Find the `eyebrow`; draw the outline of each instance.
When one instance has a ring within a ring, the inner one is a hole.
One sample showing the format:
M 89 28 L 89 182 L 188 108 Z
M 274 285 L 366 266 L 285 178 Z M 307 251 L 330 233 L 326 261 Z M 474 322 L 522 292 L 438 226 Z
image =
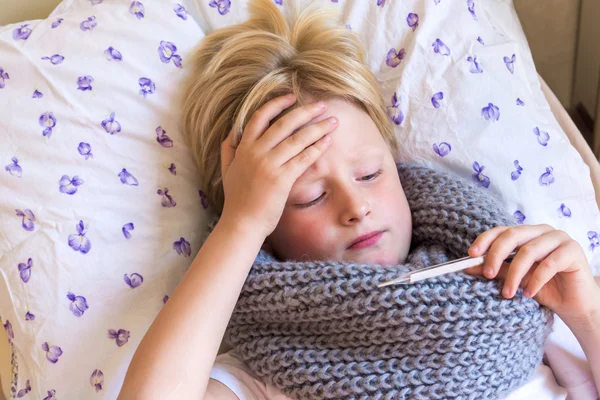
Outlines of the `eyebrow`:
M 384 155 L 380 149 L 369 149 L 367 150 L 362 150 L 350 157 L 349 156 L 349 160 L 351 164 L 355 164 L 361 160 L 366 158 L 373 159 L 377 158 L 379 160 L 383 160 Z M 306 180 L 313 181 L 318 178 L 313 176 L 315 175 L 314 168 L 314 164 L 305 171 L 303 176 Z

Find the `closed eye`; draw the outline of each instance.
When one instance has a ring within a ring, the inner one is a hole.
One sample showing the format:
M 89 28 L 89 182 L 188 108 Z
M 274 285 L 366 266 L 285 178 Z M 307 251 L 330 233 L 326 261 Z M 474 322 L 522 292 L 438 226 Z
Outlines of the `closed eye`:
M 324 197 L 325 193 L 322 193 L 319 197 L 313 200 L 306 203 L 296 204 L 296 207 L 301 208 L 307 208 L 317 204 L 320 200 Z M 381 169 L 374 173 L 360 178 L 360 181 L 364 182 L 368 182 L 372 181 L 382 174 L 382 170 Z

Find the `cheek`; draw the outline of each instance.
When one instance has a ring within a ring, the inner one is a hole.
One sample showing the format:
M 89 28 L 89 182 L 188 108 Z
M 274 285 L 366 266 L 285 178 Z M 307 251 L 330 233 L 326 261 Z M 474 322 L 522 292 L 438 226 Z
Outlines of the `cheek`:
M 312 255 L 319 254 L 321 249 L 327 247 L 327 233 L 326 218 L 317 212 L 310 211 L 306 213 L 294 213 L 290 215 L 282 217 L 282 227 L 281 232 L 290 246 L 290 252 L 299 254 L 302 253 L 307 253 Z

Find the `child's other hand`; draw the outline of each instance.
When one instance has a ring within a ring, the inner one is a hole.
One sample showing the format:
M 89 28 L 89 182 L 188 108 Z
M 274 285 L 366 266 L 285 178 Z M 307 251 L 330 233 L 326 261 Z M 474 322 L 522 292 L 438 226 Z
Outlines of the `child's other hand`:
M 337 119 L 327 118 L 322 121 L 308 125 L 292 134 L 326 111 L 325 103 L 310 104 L 293 110 L 269 126 L 272 120 L 295 103 L 295 97 L 291 95 L 278 97 L 266 103 L 254 113 L 245 128 L 239 145 L 233 144 L 231 132 L 221 147 L 221 164 L 225 199 L 222 216 L 232 221 L 249 225 L 256 234 L 267 236 L 274 230 L 279 222 L 293 184 L 329 147 L 328 133 L 332 132 L 338 125 Z
M 519 287 L 523 288 L 524 297 L 534 297 L 541 304 L 551 309 L 563 319 L 577 320 L 586 316 L 600 305 L 600 290 L 594 280 L 591 269 L 581 246 L 566 233 L 547 225 L 521 225 L 512 227 L 500 226 L 486 231 L 475 240 L 469 250 L 469 255 L 475 257 L 488 253 L 483 266 L 471 268 L 464 271 L 471 274 L 482 275 L 488 278 L 504 278 L 503 297 L 512 298 Z M 510 264 L 503 262 L 515 249 L 519 249 Z

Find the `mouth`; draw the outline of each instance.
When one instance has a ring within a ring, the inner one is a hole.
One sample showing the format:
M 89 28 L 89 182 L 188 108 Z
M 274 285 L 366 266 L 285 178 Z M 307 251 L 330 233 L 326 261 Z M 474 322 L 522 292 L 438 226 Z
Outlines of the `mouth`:
M 358 237 L 348 246 L 347 250 L 354 250 L 361 249 L 369 247 L 373 245 L 379 241 L 384 232 L 385 231 L 374 231 L 367 234 Z

